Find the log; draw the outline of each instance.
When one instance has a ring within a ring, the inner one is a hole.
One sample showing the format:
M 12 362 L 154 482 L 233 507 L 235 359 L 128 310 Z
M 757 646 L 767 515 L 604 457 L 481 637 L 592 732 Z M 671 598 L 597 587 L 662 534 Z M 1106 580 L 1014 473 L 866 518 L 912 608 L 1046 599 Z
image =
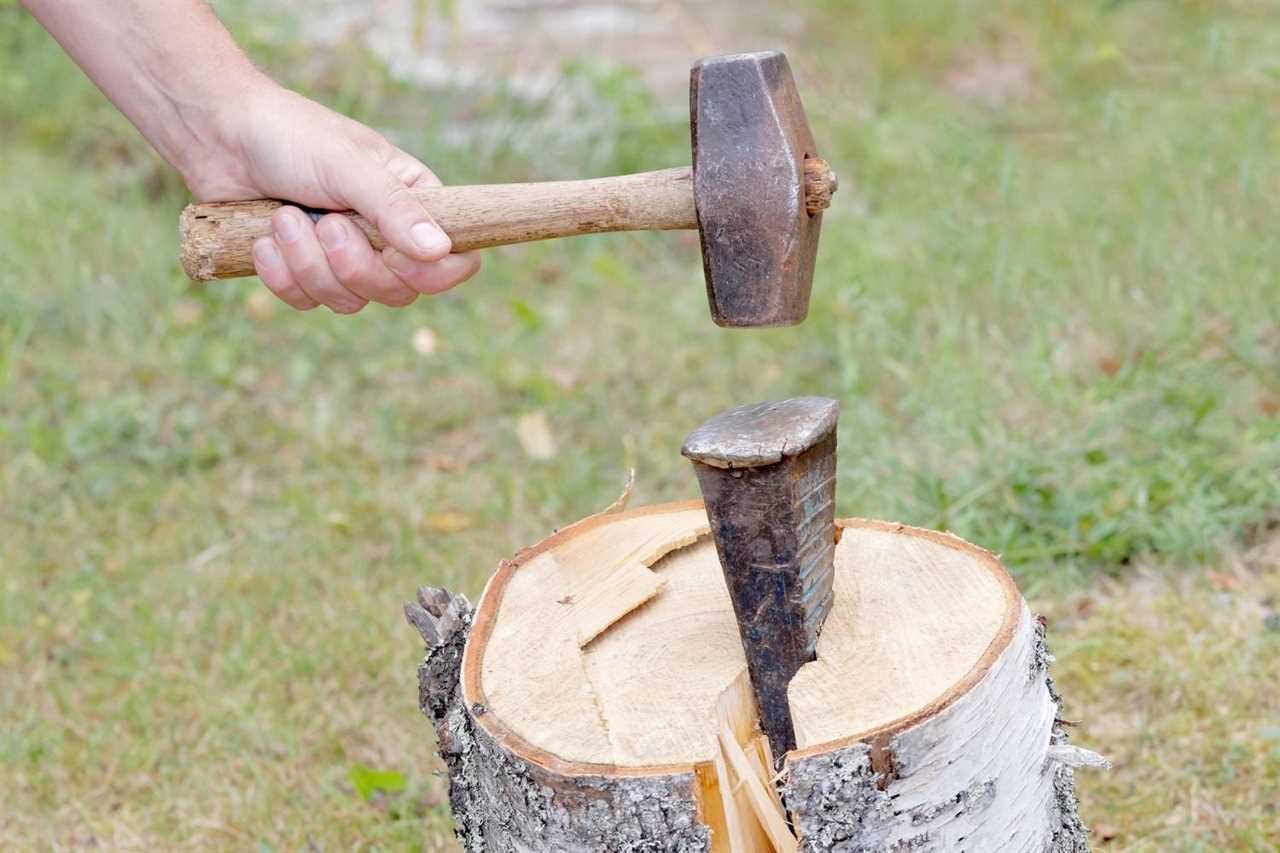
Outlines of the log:
M 458 837 L 468 851 L 642 851 L 756 853 L 771 851 L 1086 851 L 1089 837 L 1077 814 L 1072 767 L 1097 757 L 1065 742 L 1043 629 L 994 555 L 951 535 L 886 522 L 852 519 L 838 521 L 833 605 L 818 643 L 817 659 L 802 667 L 788 689 L 798 742 L 776 777 L 759 730 L 737 627 L 702 505 L 695 501 L 592 516 L 501 563 L 474 609 L 461 597 L 428 588 L 405 610 L 428 644 L 419 672 L 420 706 L 433 723 L 448 775 Z

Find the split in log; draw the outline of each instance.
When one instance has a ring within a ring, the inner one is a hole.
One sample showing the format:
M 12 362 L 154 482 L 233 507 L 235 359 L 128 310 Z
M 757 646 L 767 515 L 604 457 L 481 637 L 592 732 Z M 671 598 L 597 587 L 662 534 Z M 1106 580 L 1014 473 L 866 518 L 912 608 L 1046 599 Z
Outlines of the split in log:
M 889 523 L 858 520 L 839 521 L 834 604 L 819 641 L 817 659 L 801 668 L 788 691 L 798 742 L 776 780 L 757 726 L 740 638 L 702 506 L 689 502 L 592 517 L 558 533 L 500 566 L 473 614 L 463 599 L 428 590 L 408 612 L 429 645 L 419 673 L 422 707 L 433 721 L 446 764 L 459 837 L 470 851 L 708 851 L 732 853 L 923 850 L 1085 851 L 1088 838 L 1076 812 L 1071 765 L 1081 763 L 1064 742 L 1042 631 L 1005 571 L 991 554 L 952 536 Z

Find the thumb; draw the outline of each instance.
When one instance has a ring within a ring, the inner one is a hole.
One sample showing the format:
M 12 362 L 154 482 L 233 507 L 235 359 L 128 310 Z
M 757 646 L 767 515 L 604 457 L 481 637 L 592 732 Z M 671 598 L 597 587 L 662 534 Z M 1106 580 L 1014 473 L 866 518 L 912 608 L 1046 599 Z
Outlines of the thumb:
M 360 168 L 350 169 L 343 174 L 343 185 L 335 195 L 340 195 L 359 213 L 376 226 L 390 246 L 418 261 L 435 261 L 447 256 L 452 250 L 451 240 L 429 214 L 408 185 L 387 166 L 375 161 Z

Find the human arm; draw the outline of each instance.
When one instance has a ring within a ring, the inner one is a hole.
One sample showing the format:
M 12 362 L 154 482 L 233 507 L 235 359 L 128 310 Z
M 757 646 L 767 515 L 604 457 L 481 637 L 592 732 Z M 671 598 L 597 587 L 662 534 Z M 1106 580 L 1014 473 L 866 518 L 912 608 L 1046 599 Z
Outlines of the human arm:
M 273 216 L 273 235 L 254 244 L 255 266 L 266 285 L 286 302 L 303 310 L 321 303 L 342 314 L 358 311 L 369 301 L 405 306 L 421 293 L 437 293 L 465 280 L 479 267 L 475 254 L 451 255 L 449 240 L 409 190 L 440 183 L 426 166 L 372 130 L 280 86 L 254 67 L 203 0 L 23 0 L 24 4 L 165 159 L 179 171 L 198 201 L 220 201 L 267 196 L 332 210 L 354 209 L 376 224 L 390 246 L 379 254 L 344 216 L 326 216 L 317 224 L 295 207 L 283 207 Z

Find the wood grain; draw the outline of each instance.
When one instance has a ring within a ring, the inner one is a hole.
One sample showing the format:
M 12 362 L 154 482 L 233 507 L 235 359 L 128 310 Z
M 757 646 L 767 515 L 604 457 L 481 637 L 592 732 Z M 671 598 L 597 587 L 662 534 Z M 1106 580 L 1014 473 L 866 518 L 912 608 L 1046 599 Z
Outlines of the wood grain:
M 696 229 L 690 168 L 678 168 L 634 175 L 579 181 L 441 187 L 413 190 L 416 196 L 453 241 L 454 252 L 578 235 L 629 230 Z M 253 275 L 252 244 L 270 233 L 270 215 L 284 203 L 272 199 L 190 205 L 183 211 L 180 224 L 182 266 L 191 280 L 202 281 Z M 356 213 L 345 213 L 368 237 L 379 251 L 386 243 L 375 225 Z
M 670 552 L 693 543 L 701 536 L 709 535 L 709 528 L 703 527 L 695 530 L 680 530 L 673 534 L 663 528 L 655 528 L 653 538 L 642 542 L 633 550 L 601 559 L 586 570 L 567 574 L 563 579 L 563 588 L 570 591 L 561 601 L 577 625 L 579 646 L 584 647 L 616 622 L 657 595 L 665 581 L 649 568 Z M 567 546 L 563 559 L 574 560 L 573 546 Z
M 818 158 L 809 158 L 804 161 L 804 170 L 806 211 L 811 216 L 818 215 L 830 206 L 834 194 L 839 186 L 838 176 L 826 161 Z
M 412 191 L 453 241 L 453 252 L 595 233 L 638 230 L 697 229 L 691 169 L 687 167 L 623 176 L 576 181 L 439 187 Z M 194 282 L 254 275 L 252 248 L 254 241 L 271 234 L 270 217 L 285 202 L 262 199 L 255 200 L 193 204 L 183 210 L 180 220 L 180 258 L 184 271 Z M 823 160 L 809 160 L 805 170 L 807 206 L 811 215 L 828 206 L 836 184 L 834 174 Z M 344 212 L 380 251 L 386 243 L 375 224 L 352 212 Z
M 865 519 L 839 521 L 835 610 L 814 660 L 791 685 L 801 747 L 790 753 L 780 782 L 795 839 L 788 831 L 743 677 L 745 662 L 714 548 L 705 535 L 706 512 L 695 502 L 590 517 L 502 563 L 467 622 L 471 632 L 461 656 L 435 624 L 422 632 L 429 645 L 445 643 L 420 668 L 423 706 L 435 722 L 450 775 L 450 797 L 468 849 L 606 850 L 623 829 L 637 846 L 689 853 L 846 850 L 857 853 L 906 848 L 937 853 L 959 849 L 1070 853 L 1087 850 L 1087 834 L 1076 812 L 1071 752 L 1065 749 L 1057 699 L 1046 682 L 1049 653 L 1039 626 L 998 561 L 988 552 L 946 534 Z M 665 581 L 652 598 L 614 621 L 584 647 L 579 643 L 582 621 L 561 603 L 563 585 L 621 564 L 647 566 Z M 637 810 L 663 815 L 660 825 L 636 819 Z M 452 664 L 452 678 L 437 678 L 436 660 Z
M 717 786 L 732 853 L 774 853 L 779 850 L 795 850 L 795 839 L 787 825 L 786 814 L 768 769 L 771 762 L 766 744 L 762 752 L 756 745 L 765 739 L 758 734 L 759 722 L 749 678 L 745 669 L 723 692 L 716 703 L 717 738 L 714 757 Z

